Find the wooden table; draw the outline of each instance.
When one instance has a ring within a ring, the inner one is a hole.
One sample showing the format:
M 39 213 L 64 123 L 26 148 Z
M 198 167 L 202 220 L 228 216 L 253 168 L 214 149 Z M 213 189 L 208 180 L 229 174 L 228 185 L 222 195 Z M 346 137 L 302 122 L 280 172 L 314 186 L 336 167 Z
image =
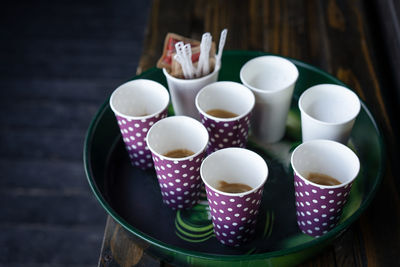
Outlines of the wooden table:
M 387 151 L 387 163 L 383 181 L 375 198 L 367 210 L 349 230 L 319 255 L 302 264 L 306 266 L 399 266 L 400 236 L 400 217 L 399 182 L 395 174 L 399 172 L 398 162 L 397 123 L 394 119 L 397 107 L 399 90 L 394 79 L 396 72 L 391 67 L 392 54 L 397 57 L 400 51 L 388 52 L 387 48 L 398 35 L 388 35 L 389 30 L 381 31 L 379 27 L 381 21 L 383 26 L 391 25 L 390 19 L 384 15 L 400 9 L 390 1 L 373 1 L 366 4 L 361 0 L 336 1 L 332 0 L 312 0 L 308 1 L 288 0 L 256 0 L 244 1 L 212 0 L 194 1 L 180 0 L 168 1 L 154 0 L 146 33 L 143 51 L 137 74 L 155 65 L 161 54 L 165 36 L 169 31 L 200 40 L 203 33 L 208 31 L 217 38 L 222 28 L 228 28 L 229 32 L 225 49 L 264 51 L 298 59 L 316 66 L 332 74 L 353 88 L 370 109 L 384 134 Z M 159 266 L 165 264 L 147 254 L 133 242 L 129 233 L 109 217 L 105 231 L 103 245 L 99 262 L 99 266 Z

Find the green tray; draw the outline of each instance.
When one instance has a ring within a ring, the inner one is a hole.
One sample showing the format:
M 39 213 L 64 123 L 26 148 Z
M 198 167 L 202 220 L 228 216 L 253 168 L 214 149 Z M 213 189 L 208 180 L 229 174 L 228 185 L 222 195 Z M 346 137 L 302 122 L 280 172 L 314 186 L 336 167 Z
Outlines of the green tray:
M 321 250 L 345 231 L 361 214 L 371 201 L 382 178 L 385 154 L 382 135 L 364 102 L 353 129 L 349 145 L 359 156 L 361 164 L 361 171 L 354 185 L 338 226 L 320 238 L 313 238 L 300 232 L 296 222 L 293 177 L 290 165 L 290 153 L 301 141 L 300 118 L 297 102 L 300 95 L 304 90 L 314 85 L 322 83 L 345 84 L 322 70 L 297 60 L 289 59 L 297 66 L 300 75 L 295 88 L 292 104 L 287 123 L 286 134 L 281 142 L 271 145 L 260 145 L 250 138 L 248 148 L 260 154 L 267 162 L 270 172 L 264 191 L 262 204 L 257 226 L 257 238 L 251 242 L 238 248 L 231 248 L 224 246 L 217 241 L 212 230 L 212 225 L 208 215 L 205 195 L 202 196 L 202 201 L 191 210 L 174 212 L 162 204 L 160 191 L 154 170 L 142 171 L 131 166 L 114 116 L 107 99 L 94 118 L 89 128 L 84 145 L 84 164 L 89 183 L 99 202 L 114 219 L 132 234 L 132 238 L 150 254 L 176 265 L 217 266 L 290 266 L 298 264 Z M 260 52 L 240 51 L 226 51 L 223 56 L 219 80 L 224 80 L 240 82 L 239 73 L 241 66 L 252 58 L 268 54 Z M 161 83 L 167 87 L 166 80 L 160 69 L 153 68 L 134 78 L 150 79 Z M 168 111 L 173 114 L 172 108 Z

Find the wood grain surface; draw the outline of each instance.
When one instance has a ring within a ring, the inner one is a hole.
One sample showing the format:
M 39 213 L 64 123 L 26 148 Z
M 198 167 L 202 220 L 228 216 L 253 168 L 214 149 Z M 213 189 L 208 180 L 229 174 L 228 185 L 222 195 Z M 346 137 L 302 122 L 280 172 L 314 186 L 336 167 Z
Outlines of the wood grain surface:
M 311 0 L 307 1 L 287 0 L 251 0 L 247 1 L 209 0 L 190 1 L 180 0 L 168 1 L 154 0 L 147 28 L 143 51 L 137 74 L 155 65 L 162 52 L 164 37 L 169 31 L 200 40 L 202 33 L 208 32 L 217 37 L 223 28 L 228 28 L 229 32 L 225 49 L 265 51 L 301 60 L 325 70 L 349 85 L 369 107 L 384 135 L 387 153 L 387 162 L 383 181 L 377 194 L 367 210 L 353 226 L 322 253 L 302 264 L 302 266 L 399 266 L 400 236 L 400 208 L 398 170 L 398 125 L 396 119 L 397 103 L 395 99 L 400 90 L 391 79 L 392 75 L 386 71 L 388 58 L 387 48 L 380 38 L 391 38 L 382 34 L 379 21 L 383 19 L 382 14 L 375 10 L 378 1 L 344 0 Z M 127 266 L 148 264 L 149 257 L 133 244 L 129 234 L 109 218 L 106 228 L 100 266 Z M 124 244 L 124 256 L 111 242 L 117 233 Z M 156 260 L 153 264 L 164 264 Z M 113 259 L 106 262 L 107 257 Z

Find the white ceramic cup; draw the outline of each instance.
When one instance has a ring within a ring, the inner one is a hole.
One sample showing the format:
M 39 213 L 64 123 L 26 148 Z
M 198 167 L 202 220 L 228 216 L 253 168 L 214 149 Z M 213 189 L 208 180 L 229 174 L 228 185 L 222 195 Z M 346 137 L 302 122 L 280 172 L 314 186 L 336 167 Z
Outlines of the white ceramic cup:
M 163 69 L 163 72 L 167 80 L 168 85 L 171 96 L 172 104 L 174 109 L 175 115 L 183 115 L 188 116 L 194 118 L 198 120 L 200 119 L 198 112 L 195 106 L 195 98 L 200 89 L 209 84 L 217 81 L 220 69 L 220 67 L 216 67 L 213 72 L 203 77 L 192 79 L 182 79 L 176 78 L 172 76 L 168 73 L 166 69 Z
M 240 78 L 243 84 L 252 90 L 255 95 L 256 99 L 252 123 L 252 131 L 255 138 L 264 143 L 272 143 L 277 142 L 285 135 L 286 122 L 288 113 L 290 106 L 294 88 L 299 75 L 297 68 L 292 62 L 284 58 L 276 56 L 260 56 L 249 61 L 240 69 Z
M 302 138 L 303 142 L 315 139 L 324 139 L 333 140 L 341 143 L 346 144 L 348 140 L 356 118 L 361 108 L 360 102 L 358 96 L 353 92 L 347 88 L 339 85 L 329 84 L 321 84 L 308 88 L 301 96 L 298 103 L 301 114 Z

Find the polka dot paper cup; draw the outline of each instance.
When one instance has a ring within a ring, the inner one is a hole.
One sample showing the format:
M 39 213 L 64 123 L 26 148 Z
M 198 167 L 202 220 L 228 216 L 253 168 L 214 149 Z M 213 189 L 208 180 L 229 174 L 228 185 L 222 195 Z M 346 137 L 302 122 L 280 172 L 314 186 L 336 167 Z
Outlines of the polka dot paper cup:
M 294 181 L 296 205 L 297 221 L 299 227 L 302 232 L 311 236 L 318 237 L 328 232 L 336 226 L 341 216 L 343 208 L 349 196 L 352 184 L 359 172 L 360 167 L 360 163 L 358 158 L 354 152 L 346 146 L 338 142 L 327 140 L 312 140 L 299 145 L 294 151 L 291 158 L 291 164 L 294 171 Z M 308 179 L 311 173 L 325 174 L 336 179 L 341 184 L 335 185 L 323 185 L 312 182 Z
M 254 237 L 258 213 L 262 198 L 263 188 L 268 176 L 268 168 L 264 159 L 257 154 L 249 150 L 240 148 L 226 148 L 213 153 L 204 160 L 201 167 L 201 176 L 206 188 L 207 196 L 216 238 L 223 244 L 229 246 L 238 246 L 249 241 Z M 249 185 L 252 189 L 241 193 L 228 193 L 221 190 L 220 185 L 221 181 L 232 184 L 238 183 Z
M 207 150 L 208 154 L 223 148 L 232 147 L 239 147 L 244 148 L 247 142 L 250 125 L 251 112 L 255 104 L 255 99 L 254 95 L 248 88 L 241 84 L 234 82 L 225 81 L 223 82 L 216 82 L 206 86 L 197 94 L 195 102 L 203 124 L 209 133 L 210 139 Z M 214 113 L 210 116 L 209 111 L 229 111 L 235 117 L 224 118 Z
M 169 94 L 165 87 L 158 83 L 150 80 L 138 79 L 123 84 L 116 89 L 112 94 L 110 98 L 110 105 L 116 117 L 122 136 L 127 151 L 133 166 L 143 169 L 153 168 L 153 162 L 150 151 L 147 146 L 145 139 L 148 131 L 152 125 L 161 119 L 167 117 L 167 107 L 169 103 Z
M 202 124 L 196 120 L 185 116 L 176 116 L 166 118 L 154 124 L 147 134 L 147 143 L 152 155 L 164 203 L 172 209 L 186 209 L 190 208 L 197 203 L 201 192 L 202 182 L 200 178 L 200 166 L 205 156 L 208 139 L 208 133 Z M 167 152 L 182 150 L 182 149 L 192 151 L 192 155 L 177 157 L 179 158 L 166 156 Z

